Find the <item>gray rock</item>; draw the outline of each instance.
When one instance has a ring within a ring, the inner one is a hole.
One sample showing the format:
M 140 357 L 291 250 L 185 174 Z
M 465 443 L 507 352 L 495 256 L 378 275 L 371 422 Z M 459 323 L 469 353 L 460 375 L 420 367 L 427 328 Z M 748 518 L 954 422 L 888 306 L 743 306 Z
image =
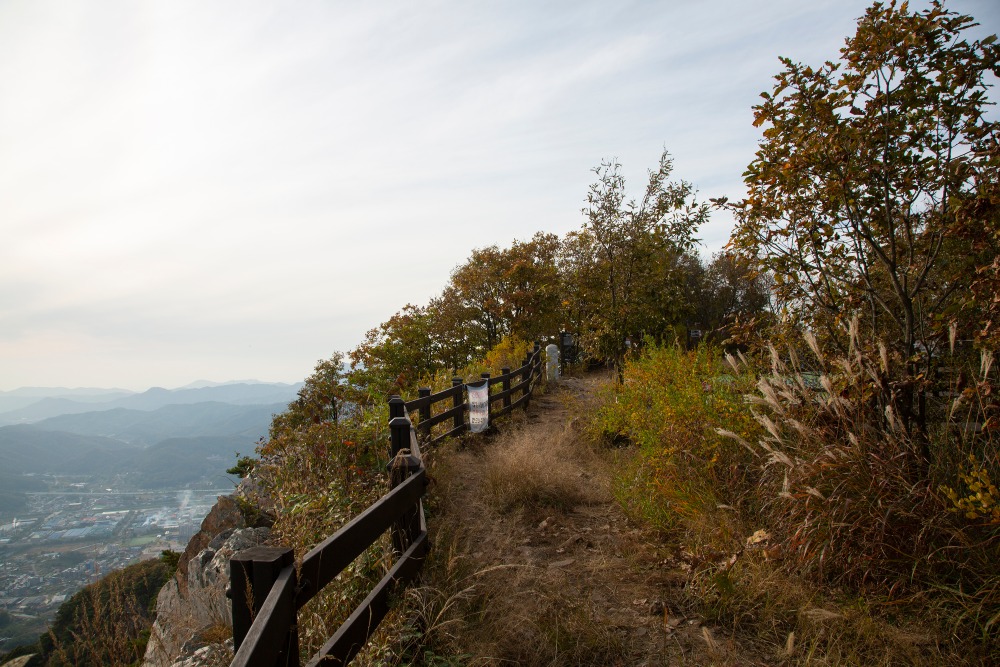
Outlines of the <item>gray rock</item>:
M 226 651 L 217 643 L 206 644 L 201 637 L 206 630 L 214 629 L 213 636 L 218 636 L 220 629 L 231 631 L 232 624 L 230 603 L 225 594 L 229 584 L 229 560 L 236 552 L 265 543 L 270 534 L 269 528 L 228 528 L 209 541 L 210 546 L 201 550 L 187 562 L 187 567 L 182 570 L 186 576 L 182 582 L 179 577 L 172 578 L 161 590 L 157 600 L 157 613 L 142 667 L 173 667 L 199 665 L 227 664 L 232 657 L 232 648 L 228 649 L 228 661 L 220 658 Z

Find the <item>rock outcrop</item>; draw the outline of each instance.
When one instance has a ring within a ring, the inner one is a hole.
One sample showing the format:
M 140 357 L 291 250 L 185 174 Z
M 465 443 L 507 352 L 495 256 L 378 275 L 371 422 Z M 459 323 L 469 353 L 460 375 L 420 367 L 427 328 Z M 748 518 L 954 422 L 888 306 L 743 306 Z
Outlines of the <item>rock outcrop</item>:
M 143 667 L 179 667 L 183 665 L 201 665 L 228 664 L 232 657 L 232 625 L 230 604 L 226 594 L 229 584 L 229 560 L 236 552 L 265 543 L 270 533 L 267 527 L 248 527 L 238 500 L 233 496 L 222 496 L 201 524 L 201 529 L 190 541 L 179 561 L 177 573 L 161 590 L 157 598 L 156 615 L 143 663 Z

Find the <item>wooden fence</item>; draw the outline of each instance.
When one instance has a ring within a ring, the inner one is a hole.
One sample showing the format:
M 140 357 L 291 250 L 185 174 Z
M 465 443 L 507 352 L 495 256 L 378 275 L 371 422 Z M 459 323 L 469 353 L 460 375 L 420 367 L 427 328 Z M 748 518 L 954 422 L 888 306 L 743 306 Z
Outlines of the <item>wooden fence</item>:
M 396 395 L 390 399 L 389 492 L 304 556 L 296 568 L 292 548 L 258 547 L 240 552 L 230 560 L 230 591 L 236 654 L 230 667 L 299 666 L 300 658 L 297 630 L 297 612 L 358 557 L 390 530 L 394 563 L 380 581 L 306 665 L 345 665 L 364 647 L 388 611 L 390 596 L 395 587 L 409 582 L 419 574 L 429 546 L 422 502 L 428 480 L 420 453 L 420 440 L 429 445 L 464 432 L 470 428 L 464 417 L 469 410 L 466 384 L 456 377 L 451 388 L 432 394 L 428 388 L 420 388 L 418 398 L 406 402 Z M 497 378 L 483 372 L 482 379 L 491 388 L 488 406 L 490 421 L 528 404 L 542 369 L 540 347 L 537 342 L 521 367 L 512 371 L 505 367 Z M 448 408 L 437 412 L 433 406 L 451 400 Z M 434 426 L 447 424 L 443 433 L 435 433 Z M 419 417 L 414 426 L 410 415 Z

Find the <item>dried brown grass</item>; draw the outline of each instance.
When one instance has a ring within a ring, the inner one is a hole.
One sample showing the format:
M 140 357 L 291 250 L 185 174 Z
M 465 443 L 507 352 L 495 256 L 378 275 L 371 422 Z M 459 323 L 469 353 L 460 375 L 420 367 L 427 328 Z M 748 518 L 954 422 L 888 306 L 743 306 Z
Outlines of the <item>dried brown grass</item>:
M 595 616 L 593 608 L 571 592 L 572 586 L 567 583 L 577 574 L 527 564 L 505 563 L 501 553 L 485 554 L 481 549 L 483 535 L 477 530 L 474 536 L 450 524 L 450 532 L 439 531 L 436 540 L 438 546 L 425 572 L 425 585 L 407 592 L 407 604 L 420 631 L 419 660 L 414 654 L 408 657 L 415 664 L 516 665 L 599 665 L 618 664 L 624 650 L 621 636 Z M 488 536 L 491 546 L 498 545 L 498 534 L 508 530 L 500 527 Z M 516 551 L 516 543 L 510 541 L 509 550 Z
M 434 547 L 423 570 L 423 585 L 406 591 L 390 640 L 370 656 L 372 664 L 479 665 L 603 665 L 619 663 L 623 649 L 620 635 L 594 616 L 592 608 L 570 593 L 578 573 L 528 562 L 520 555 L 526 532 L 543 519 L 577 507 L 610 500 L 610 490 L 591 472 L 604 463 L 573 426 L 559 419 L 534 424 L 517 416 L 497 437 L 448 444 L 428 455 L 429 472 L 434 481 L 427 505 Z
M 547 507 L 565 509 L 578 505 L 605 501 L 608 497 L 608 491 L 581 472 L 581 466 L 600 465 L 592 449 L 583 444 L 572 425 L 553 422 L 537 425 L 530 429 L 522 427 L 513 431 L 484 454 L 483 489 L 489 500 L 504 511 L 520 507 Z

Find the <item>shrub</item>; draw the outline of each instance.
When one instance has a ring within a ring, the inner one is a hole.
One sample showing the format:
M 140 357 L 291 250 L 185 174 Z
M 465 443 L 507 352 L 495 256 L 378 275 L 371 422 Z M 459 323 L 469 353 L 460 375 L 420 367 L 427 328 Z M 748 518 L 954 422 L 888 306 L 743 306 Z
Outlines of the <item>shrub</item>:
M 642 458 L 641 469 L 634 468 L 618 485 L 620 500 L 663 527 L 686 518 L 692 519 L 721 505 L 740 509 L 753 499 L 755 453 L 735 440 L 719 435 L 719 429 L 738 435 L 741 441 L 753 440 L 759 429 L 742 395 L 753 385 L 753 375 L 747 370 L 740 372 L 724 360 L 719 350 L 704 346 L 694 351 L 685 351 L 673 346 L 650 345 L 639 356 L 628 360 L 623 370 L 623 381 L 611 388 L 592 425 L 602 437 L 611 441 L 625 439 L 638 447 Z
M 550 507 L 565 509 L 581 504 L 593 502 L 602 497 L 601 491 L 582 481 L 571 460 L 587 455 L 588 451 L 577 444 L 571 427 L 560 424 L 548 424 L 543 431 L 537 428 L 528 433 L 521 430 L 510 433 L 501 443 L 485 452 L 484 489 L 502 510 L 518 507 Z
M 152 621 L 151 608 L 159 590 L 170 575 L 169 566 L 160 560 L 148 560 L 124 568 L 79 591 L 61 605 L 48 635 L 41 638 L 40 647 L 47 665 L 135 665 L 142 660 Z
M 1000 521 L 996 521 L 997 436 L 989 424 L 993 386 L 988 361 L 979 368 L 979 382 L 958 392 L 973 370 L 953 367 L 953 383 L 943 396 L 946 409 L 930 411 L 938 416 L 930 433 L 914 435 L 903 426 L 891 400 L 896 359 L 882 347 L 873 355 L 864 352 L 853 327 L 849 354 L 829 358 L 810 334 L 803 335 L 812 356 L 807 365 L 791 349 L 785 358 L 772 348 L 772 369 L 759 380 L 755 414 L 765 432 L 758 444 L 766 456 L 760 488 L 764 522 L 780 545 L 787 569 L 824 581 L 896 597 L 929 595 L 948 621 L 995 643 L 1000 631 L 1000 581 L 995 565 L 1000 555 Z M 817 374 L 818 386 L 806 380 L 811 370 Z

